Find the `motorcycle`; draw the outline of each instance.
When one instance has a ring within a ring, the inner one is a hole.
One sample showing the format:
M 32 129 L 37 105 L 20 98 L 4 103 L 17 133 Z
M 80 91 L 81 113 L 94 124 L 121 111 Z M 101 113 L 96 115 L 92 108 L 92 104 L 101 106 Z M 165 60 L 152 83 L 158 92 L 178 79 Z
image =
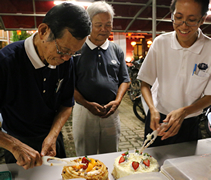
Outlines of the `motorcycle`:
M 145 119 L 148 111 L 148 107 L 144 99 L 143 98 L 142 94 L 141 94 L 135 98 L 133 105 L 133 111 L 136 117 L 140 120 L 145 123 Z
M 211 136 L 211 106 L 208 107 L 204 109 L 202 114 L 200 115 L 199 116 L 201 122 L 204 121 L 205 129 L 208 135 Z
M 131 81 L 130 88 L 129 86 L 128 92 L 129 96 L 132 101 L 134 101 L 137 95 L 138 96 L 140 93 L 140 82 L 137 78 L 138 73 L 142 63 L 144 59 L 145 58 L 140 58 L 140 59 L 132 61 L 126 62 L 127 68 L 128 66 L 128 71 Z

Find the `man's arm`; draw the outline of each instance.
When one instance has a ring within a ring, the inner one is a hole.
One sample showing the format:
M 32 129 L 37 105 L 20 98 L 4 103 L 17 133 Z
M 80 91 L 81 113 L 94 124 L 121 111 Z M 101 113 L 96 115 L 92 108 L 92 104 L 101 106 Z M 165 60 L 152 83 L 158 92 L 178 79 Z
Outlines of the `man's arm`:
M 110 102 L 103 107 L 106 109 L 107 113 L 103 116 L 102 117 L 102 118 L 106 118 L 115 112 L 118 107 L 120 104 L 122 100 L 122 99 L 124 96 L 129 87 L 130 83 L 131 82 L 123 82 L 119 87 L 118 91 L 117 92 L 116 98 L 115 100 Z
M 25 169 L 33 168 L 34 166 L 38 166 L 42 165 L 42 159 L 38 151 L 35 150 L 27 145 L 23 143 L 17 139 L 1 131 L 0 132 L 0 147 L 2 147 L 7 150 L 11 152 L 17 161 L 16 163 L 21 166 Z
M 151 120 L 150 124 L 150 128 L 153 130 L 155 130 L 160 127 L 159 122 L 160 118 L 160 114 L 155 107 L 153 102 L 150 86 L 149 84 L 143 81 L 141 83 L 141 92 L 149 108 L 150 112 Z
M 187 116 L 191 114 L 201 110 L 211 105 L 211 95 L 206 95 L 204 96 L 200 99 L 189 106 L 185 107 L 184 106 L 185 115 Z
M 55 156 L 56 154 L 56 141 L 59 134 L 62 129 L 62 128 L 70 116 L 72 111 L 72 107 L 67 107 L 61 106 L 59 111 L 54 119 L 54 121 L 51 128 L 49 133 L 43 142 L 42 147 L 41 156 L 46 156 L 44 155 L 51 156 Z

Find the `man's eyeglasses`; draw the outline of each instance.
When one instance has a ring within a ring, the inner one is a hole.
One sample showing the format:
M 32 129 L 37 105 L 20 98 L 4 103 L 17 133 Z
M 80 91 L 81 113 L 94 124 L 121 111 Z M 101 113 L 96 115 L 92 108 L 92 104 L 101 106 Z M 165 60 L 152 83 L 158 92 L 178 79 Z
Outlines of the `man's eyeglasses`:
M 56 40 L 55 39 L 55 43 L 57 50 L 57 54 L 65 56 L 71 56 L 74 57 L 82 55 L 80 54 L 75 54 L 69 53 L 65 53 L 59 50 Z
M 178 25 L 182 25 L 184 22 L 187 26 L 191 27 L 195 27 L 198 26 L 199 22 L 201 21 L 202 17 L 198 20 L 193 20 L 189 19 L 185 21 L 184 21 L 181 19 L 174 16 L 176 15 L 172 14 L 171 17 L 171 21 L 172 19 L 173 24 Z

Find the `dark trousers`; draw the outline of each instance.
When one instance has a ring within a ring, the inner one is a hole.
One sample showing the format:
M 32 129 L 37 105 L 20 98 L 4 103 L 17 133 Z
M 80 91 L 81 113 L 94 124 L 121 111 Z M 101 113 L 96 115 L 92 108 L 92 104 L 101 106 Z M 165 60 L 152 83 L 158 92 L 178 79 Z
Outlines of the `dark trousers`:
M 181 127 L 179 131 L 175 136 L 167 138 L 168 139 L 162 140 L 161 141 L 161 136 L 157 136 L 156 140 L 153 143 L 150 147 L 160 146 L 165 145 L 179 143 L 191 141 L 194 141 L 202 138 L 201 133 L 199 126 L 200 121 L 198 117 L 192 117 L 184 120 Z M 145 123 L 145 132 L 144 137 L 146 140 L 146 135 L 153 132 L 153 131 L 150 127 L 150 113 L 148 110 L 148 112 Z M 166 115 L 160 113 L 160 123 L 164 122 L 163 121 L 166 117 Z
M 12 136 L 18 139 L 22 142 L 26 144 L 39 152 L 41 152 L 42 146 L 42 144 L 46 136 L 34 137 L 32 138 L 22 137 Z M 63 140 L 63 136 L 61 132 L 60 133 L 57 139 L 56 144 L 56 157 L 62 158 L 66 158 L 66 155 Z M 5 162 L 8 163 L 16 163 L 16 159 L 14 158 L 13 154 L 6 150 L 5 151 Z

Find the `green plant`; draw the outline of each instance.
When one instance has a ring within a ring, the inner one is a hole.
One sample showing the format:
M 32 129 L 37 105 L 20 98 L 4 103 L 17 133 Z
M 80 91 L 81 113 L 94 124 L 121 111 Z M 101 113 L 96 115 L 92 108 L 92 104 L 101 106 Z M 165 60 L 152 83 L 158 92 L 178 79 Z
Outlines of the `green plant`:
M 139 56 L 134 56 L 134 60 L 138 60 L 139 58 Z
M 32 35 L 30 34 L 25 31 L 21 31 L 21 35 L 18 35 L 16 31 L 13 31 L 12 40 L 14 42 L 22 40 L 24 40 L 30 36 Z

